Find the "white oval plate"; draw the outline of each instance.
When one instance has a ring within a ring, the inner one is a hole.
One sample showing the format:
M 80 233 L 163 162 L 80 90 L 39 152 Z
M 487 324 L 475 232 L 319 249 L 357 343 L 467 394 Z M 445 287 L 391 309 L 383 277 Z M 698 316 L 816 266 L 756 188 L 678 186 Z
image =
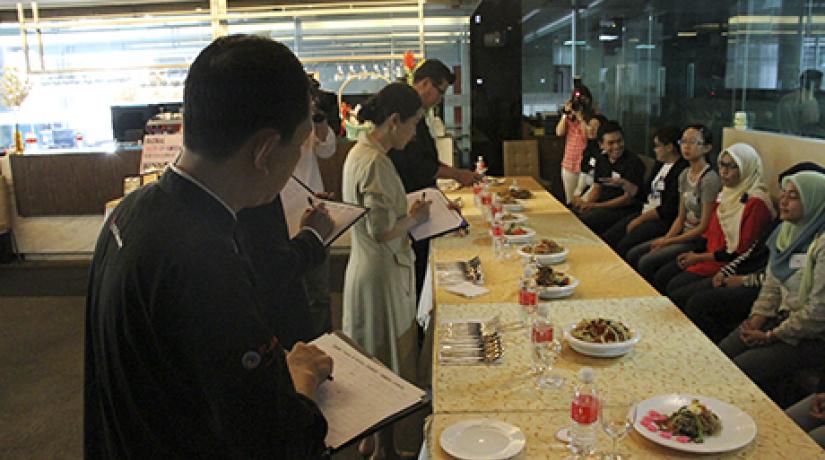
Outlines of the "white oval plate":
M 750 416 L 735 406 L 709 397 L 677 394 L 655 396 L 637 404 L 637 418 L 634 427 L 639 434 L 651 441 L 660 445 L 681 451 L 705 454 L 727 452 L 741 448 L 752 442 L 757 433 L 756 424 Z M 651 409 L 668 416 L 683 406 L 690 404 L 693 399 L 697 399 L 720 418 L 722 429 L 719 435 L 706 437 L 703 443 L 681 443 L 671 439 L 665 439 L 641 425 L 642 420 Z
M 520 200 L 516 200 L 516 203 L 504 204 L 502 204 L 502 209 L 507 212 L 517 212 L 524 211 L 524 205 Z
M 641 337 L 638 331 L 631 328 L 633 335 L 631 339 L 623 342 L 611 343 L 593 343 L 582 340 L 572 336 L 571 332 L 575 327 L 577 323 L 571 323 L 564 328 L 564 335 L 571 348 L 580 353 L 588 356 L 597 357 L 616 357 L 621 356 L 630 352 Z
M 544 299 L 554 299 L 566 297 L 572 295 L 579 284 L 579 280 L 577 278 L 567 275 L 571 278 L 571 282 L 568 286 L 552 287 L 547 287 L 539 286 L 539 298 Z
M 502 221 L 505 226 L 515 223 L 516 224 L 520 224 L 526 222 L 528 219 L 526 215 L 517 213 L 509 213 L 512 214 L 515 219 L 509 220 L 504 220 Z
M 458 459 L 467 460 L 503 460 L 511 458 L 521 452 L 526 443 L 526 437 L 520 428 L 511 424 L 491 419 L 473 419 L 458 422 L 448 427 L 441 433 L 440 444 L 444 451 Z
M 542 265 L 547 265 L 558 264 L 564 262 L 569 253 L 569 248 L 564 247 L 562 251 L 557 253 L 543 254 L 534 254 L 523 251 L 524 247 L 519 247 L 518 252 L 524 259 L 528 260 L 532 257 L 535 256 L 538 263 Z

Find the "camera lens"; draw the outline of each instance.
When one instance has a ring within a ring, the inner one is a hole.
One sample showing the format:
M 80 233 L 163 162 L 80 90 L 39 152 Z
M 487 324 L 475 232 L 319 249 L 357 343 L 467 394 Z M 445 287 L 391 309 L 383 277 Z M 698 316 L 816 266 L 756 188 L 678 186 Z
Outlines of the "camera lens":
M 580 111 L 582 107 L 582 106 L 581 102 L 577 100 L 574 100 L 571 105 L 572 110 L 576 112 Z

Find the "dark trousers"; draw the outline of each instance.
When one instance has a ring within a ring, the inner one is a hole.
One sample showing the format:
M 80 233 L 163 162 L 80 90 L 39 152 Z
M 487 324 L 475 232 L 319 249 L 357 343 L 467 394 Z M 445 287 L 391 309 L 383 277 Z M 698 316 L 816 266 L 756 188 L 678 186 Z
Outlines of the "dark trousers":
M 614 224 L 606 231 L 602 234 L 602 238 L 623 258 L 626 258 L 628 251 L 638 245 L 664 235 L 669 228 L 665 223 L 658 219 L 647 221 L 637 226 L 629 233 L 626 232 L 626 228 L 630 221 L 637 217 L 637 212 L 627 216 Z
M 698 275 L 688 271 L 683 271 L 673 277 L 666 285 L 665 294 L 683 311 L 690 297 L 696 293 L 713 289 L 712 282 L 712 278 Z
M 427 240 L 415 241 L 412 242 L 412 246 L 415 256 L 415 271 L 416 293 L 416 308 L 419 303 L 428 264 L 430 241 L 428 238 Z
M 678 265 L 675 259 L 658 268 L 653 276 L 653 285 L 659 292 L 666 295 L 669 282 L 683 271 Z
M 639 208 L 631 205 L 631 207 L 613 208 L 600 208 L 592 209 L 582 214 L 578 214 L 579 219 L 592 230 L 596 235 L 601 235 L 609 229 L 616 222 L 624 219 L 629 215 L 638 214 Z
M 820 368 L 825 360 L 825 342 L 818 340 L 802 340 L 795 346 L 780 341 L 776 341 L 767 345 L 748 347 L 739 336 L 740 331 L 737 327 L 719 344 L 720 348 L 748 377 L 781 406 L 787 405 L 779 391 L 781 384 L 791 378 L 796 371 L 808 368 Z M 773 329 L 778 323 L 769 319 L 762 329 L 767 330 Z
M 703 331 L 714 344 L 719 342 L 735 329 L 748 317 L 754 302 L 759 293 L 759 288 L 738 286 L 740 287 L 722 287 L 703 290 L 690 296 L 683 310 L 699 329 Z

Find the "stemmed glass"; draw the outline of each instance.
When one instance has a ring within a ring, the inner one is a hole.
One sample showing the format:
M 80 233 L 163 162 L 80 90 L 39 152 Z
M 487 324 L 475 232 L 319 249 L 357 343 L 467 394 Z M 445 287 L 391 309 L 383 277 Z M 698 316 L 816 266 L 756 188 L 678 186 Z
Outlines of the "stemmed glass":
M 552 372 L 553 366 L 558 355 L 561 351 L 561 345 L 554 335 L 555 329 L 552 323 L 547 318 L 537 315 L 532 318 L 531 326 L 531 339 L 532 371 L 538 376 L 535 383 L 536 389 L 559 388 L 564 384 L 564 378 L 558 374 Z
M 626 458 L 620 455 L 618 451 L 618 442 L 625 437 L 635 422 L 637 414 L 636 398 L 625 394 L 604 394 L 600 397 L 601 407 L 600 422 L 603 430 L 612 441 L 612 452 L 603 457 L 608 460 L 622 460 Z

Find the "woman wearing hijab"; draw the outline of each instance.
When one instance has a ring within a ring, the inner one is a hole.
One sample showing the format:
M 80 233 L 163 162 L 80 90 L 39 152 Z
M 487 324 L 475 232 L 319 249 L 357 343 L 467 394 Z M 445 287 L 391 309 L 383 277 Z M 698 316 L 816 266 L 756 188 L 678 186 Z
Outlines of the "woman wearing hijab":
M 724 266 L 752 246 L 767 229 L 773 219 L 774 211 L 763 177 L 761 160 L 755 149 L 747 144 L 739 143 L 729 147 L 720 154 L 718 164 L 723 187 L 715 211 L 703 236 L 706 241 L 705 252 L 688 252 L 680 254 L 675 261 L 664 267 L 657 273 L 655 283 L 658 288 L 665 287 L 664 291 L 680 308 L 684 308 L 689 297 L 699 290 L 712 289 L 712 277 Z
M 759 295 L 752 308 L 750 317 L 720 343 L 720 348 L 758 385 L 770 395 L 778 379 L 789 377 L 793 371 L 809 367 L 820 367 L 825 359 L 825 255 L 825 175 L 815 172 L 804 171 L 788 177 L 783 181 L 780 202 L 780 217 L 783 221 L 766 242 L 770 253 L 766 277 Z

